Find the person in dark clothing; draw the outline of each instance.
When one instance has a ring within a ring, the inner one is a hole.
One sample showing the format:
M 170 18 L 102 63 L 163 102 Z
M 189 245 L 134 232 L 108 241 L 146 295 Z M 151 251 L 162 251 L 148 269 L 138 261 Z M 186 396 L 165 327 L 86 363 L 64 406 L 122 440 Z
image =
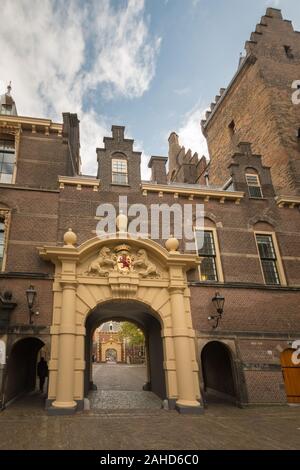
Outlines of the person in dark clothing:
M 37 366 L 37 374 L 39 378 L 39 384 L 40 392 L 43 393 L 44 384 L 46 379 L 47 376 L 48 378 L 48 367 L 47 363 L 44 358 L 42 356 Z

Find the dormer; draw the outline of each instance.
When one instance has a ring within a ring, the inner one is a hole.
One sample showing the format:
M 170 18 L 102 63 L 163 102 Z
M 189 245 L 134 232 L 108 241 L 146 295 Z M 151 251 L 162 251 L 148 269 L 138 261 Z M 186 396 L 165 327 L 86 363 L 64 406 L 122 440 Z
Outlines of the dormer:
M 238 152 L 233 155 L 232 162 L 228 167 L 231 175 L 231 181 L 236 191 L 243 191 L 249 199 L 262 199 L 270 197 L 274 197 L 275 194 L 271 177 L 270 168 L 262 164 L 262 160 L 260 155 L 256 155 L 252 153 L 251 146 L 249 142 L 242 142 L 238 144 Z
M 112 136 L 103 138 L 104 148 L 96 148 L 98 164 L 98 173 L 97 177 L 101 180 L 101 187 L 103 191 L 126 192 L 133 190 L 138 191 L 140 187 L 141 179 L 140 171 L 141 153 L 133 150 L 134 140 L 125 138 L 125 127 L 113 125 L 112 128 Z

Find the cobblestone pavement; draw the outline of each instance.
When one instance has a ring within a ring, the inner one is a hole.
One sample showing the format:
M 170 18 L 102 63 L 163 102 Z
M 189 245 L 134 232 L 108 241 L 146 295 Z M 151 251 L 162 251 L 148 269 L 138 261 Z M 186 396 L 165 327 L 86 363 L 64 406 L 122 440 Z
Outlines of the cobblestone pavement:
M 43 408 L 45 397 L 35 392 L 0 412 L 0 426 L 1 432 L 0 449 L 59 449 L 93 449 L 97 450 L 154 449 L 178 449 L 182 450 L 207 449 L 300 449 L 300 407 L 278 406 L 240 409 L 233 406 L 216 403 L 211 404 L 202 415 L 181 415 L 174 411 L 166 411 L 161 409 L 91 410 L 78 413 L 73 416 L 47 416 Z M 142 376 L 142 368 L 138 371 L 127 367 L 120 371 L 129 377 L 131 373 L 137 377 Z M 134 389 L 134 381 L 127 379 Z M 137 379 L 136 387 L 140 386 Z M 138 389 L 132 391 L 138 394 Z
M 84 411 L 73 416 L 47 416 L 42 407 L 42 398 L 38 396 L 31 396 L 0 413 L 0 426 L 1 430 L 0 449 L 93 449 L 97 450 L 154 449 L 267 449 L 300 449 L 300 408 L 284 406 L 272 407 L 259 407 L 243 409 L 215 404 L 206 409 L 203 415 L 194 416 L 180 415 L 175 411 L 151 410 Z
M 141 391 L 143 386 L 146 381 L 146 367 L 142 365 L 133 365 L 109 363 L 107 364 L 93 364 L 93 381 L 97 386 L 98 390 L 124 390 Z
M 93 364 L 93 382 L 97 387 L 97 391 L 90 392 L 89 396 L 90 404 L 90 409 L 160 409 L 162 404 L 160 399 L 156 395 L 151 392 L 141 390 L 146 380 L 146 370 L 145 366 L 121 365 L 111 363 L 113 364 Z
M 106 409 L 110 410 L 115 409 L 160 409 L 162 405 L 162 401 L 153 393 L 149 391 L 126 391 L 104 390 L 99 390 L 101 391 L 91 392 L 89 396 L 91 410 L 96 409 Z

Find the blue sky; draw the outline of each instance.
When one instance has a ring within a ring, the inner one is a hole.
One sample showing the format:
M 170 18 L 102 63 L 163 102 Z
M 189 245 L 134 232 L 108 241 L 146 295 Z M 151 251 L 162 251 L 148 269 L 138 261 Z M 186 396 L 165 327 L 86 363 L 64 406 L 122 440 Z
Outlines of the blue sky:
M 0 35 L 0 76 L 1 89 L 11 80 L 19 114 L 50 118 L 61 122 L 61 113 L 66 111 L 77 112 L 81 121 L 83 173 L 94 173 L 96 169 L 95 146 L 102 146 L 103 135 L 109 135 L 111 124 L 125 125 L 128 136 L 136 139 L 136 148 L 143 151 L 143 176 L 147 178 L 147 158 L 151 155 L 167 155 L 167 137 L 173 129 L 179 133 L 182 144 L 200 153 L 207 153 L 199 124 L 202 113 L 221 88 L 228 84 L 237 67 L 239 55 L 244 49 L 244 44 L 266 10 L 267 6 L 281 7 L 284 18 L 293 20 L 294 28 L 300 30 L 300 11 L 299 0 L 112 0 L 31 0 L 1 0 L 3 8 Z

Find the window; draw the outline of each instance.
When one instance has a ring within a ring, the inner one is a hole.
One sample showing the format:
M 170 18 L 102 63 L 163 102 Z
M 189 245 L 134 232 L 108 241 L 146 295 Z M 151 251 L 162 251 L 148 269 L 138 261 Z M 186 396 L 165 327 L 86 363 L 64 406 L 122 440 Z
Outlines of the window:
M 3 138 L 2 139 L 0 135 L 0 183 L 11 183 L 13 179 L 14 166 L 15 162 L 15 149 L 14 140 Z
M 263 197 L 260 183 L 258 175 L 252 174 L 246 174 L 246 181 L 248 186 L 249 196 L 252 198 L 261 198 Z
M 292 48 L 289 46 L 285 45 L 284 48 L 287 58 L 292 59 L 294 58 L 293 51 L 292 53 Z
M 2 270 L 4 255 L 5 237 L 5 220 L 4 218 L 0 218 L 0 271 Z
M 128 184 L 128 178 L 127 161 L 122 159 L 113 159 L 112 162 L 112 183 L 121 185 L 124 184 Z
M 235 123 L 233 119 L 228 126 L 231 136 L 232 135 L 235 133 Z
M 202 259 L 200 267 L 200 279 L 203 281 L 218 281 L 218 278 L 216 262 L 216 253 L 214 239 L 213 231 L 205 230 L 204 233 L 203 247 L 198 250 L 198 254 Z M 196 238 L 197 240 L 197 231 L 196 233 Z
M 266 234 L 256 234 L 256 239 L 259 253 L 263 272 L 265 283 L 271 285 L 279 285 L 280 281 L 277 266 L 277 259 L 276 254 L 273 243 L 272 235 Z

